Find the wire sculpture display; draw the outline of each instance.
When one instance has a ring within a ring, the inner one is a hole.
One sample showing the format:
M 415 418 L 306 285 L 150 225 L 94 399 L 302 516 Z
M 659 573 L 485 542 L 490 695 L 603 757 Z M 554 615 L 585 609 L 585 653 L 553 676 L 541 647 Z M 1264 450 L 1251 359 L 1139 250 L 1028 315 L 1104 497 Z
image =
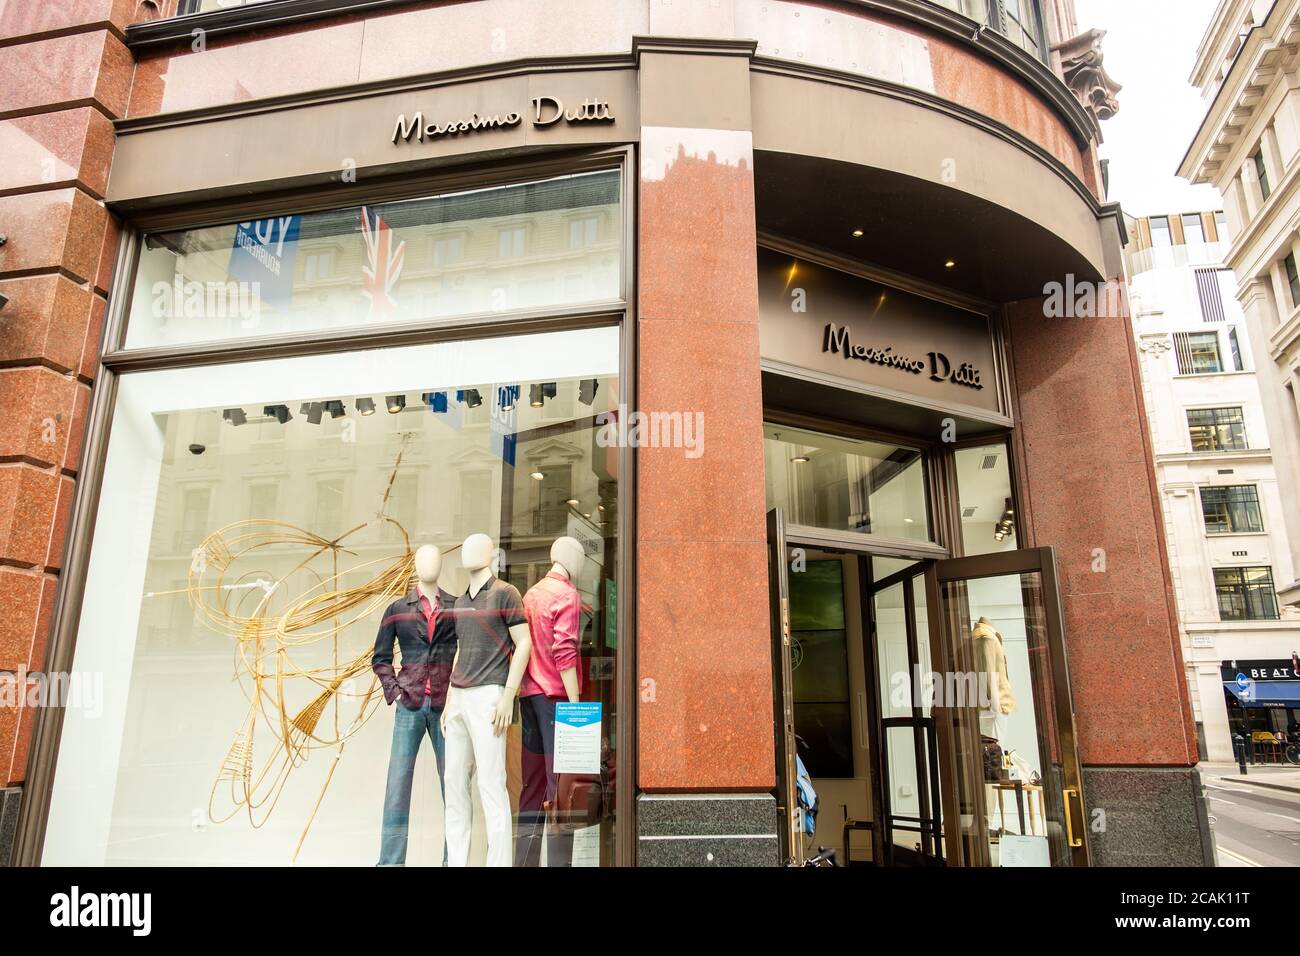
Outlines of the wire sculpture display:
M 195 615 L 206 627 L 235 641 L 234 678 L 248 699 L 248 707 L 212 785 L 206 813 L 216 825 L 245 813 L 252 828 L 261 828 L 272 815 L 293 770 L 304 765 L 314 751 L 334 751 L 329 769 L 293 852 L 297 858 L 348 743 L 376 711 L 383 697 L 371 668 L 372 640 L 349 648 L 344 635 L 354 623 L 376 619 L 388 603 L 405 593 L 414 581 L 414 556 L 406 528 L 387 514 L 389 499 L 403 453 L 399 451 L 376 516 L 331 539 L 288 523 L 257 518 L 233 522 L 209 534 L 194 551 L 185 589 Z M 402 554 L 342 567 L 355 553 L 347 544 L 377 525 L 391 525 L 401 535 Z M 280 575 L 266 570 L 268 564 L 287 563 L 292 567 Z M 325 661 L 308 661 L 313 653 Z M 359 582 L 343 587 L 345 579 Z

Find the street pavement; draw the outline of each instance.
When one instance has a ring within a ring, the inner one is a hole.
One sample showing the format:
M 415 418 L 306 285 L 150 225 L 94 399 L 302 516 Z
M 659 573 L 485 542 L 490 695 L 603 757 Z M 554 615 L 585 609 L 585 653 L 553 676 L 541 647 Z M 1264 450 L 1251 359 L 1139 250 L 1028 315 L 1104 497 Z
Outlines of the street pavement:
M 1211 825 L 1214 832 L 1219 866 L 1300 866 L 1300 768 L 1268 766 L 1249 766 L 1245 778 L 1240 775 L 1237 765 L 1202 763 L 1199 767 L 1207 795 Z

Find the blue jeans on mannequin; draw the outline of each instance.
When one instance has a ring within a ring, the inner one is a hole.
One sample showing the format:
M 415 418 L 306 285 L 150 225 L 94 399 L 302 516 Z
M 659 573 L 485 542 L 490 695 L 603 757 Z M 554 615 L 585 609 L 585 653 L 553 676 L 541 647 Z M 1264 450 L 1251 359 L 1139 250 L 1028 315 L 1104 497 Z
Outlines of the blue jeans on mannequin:
M 440 724 L 442 708 L 433 708 L 430 696 L 425 696 L 421 707 L 417 710 L 408 709 L 400 700 L 395 704 L 394 725 L 384 803 L 379 866 L 405 866 L 408 841 L 409 815 L 415 764 L 425 736 L 432 742 L 436 761 L 439 792 L 445 798 L 443 779 L 445 767 L 445 744 Z M 444 840 L 444 866 L 446 862 L 446 845 Z

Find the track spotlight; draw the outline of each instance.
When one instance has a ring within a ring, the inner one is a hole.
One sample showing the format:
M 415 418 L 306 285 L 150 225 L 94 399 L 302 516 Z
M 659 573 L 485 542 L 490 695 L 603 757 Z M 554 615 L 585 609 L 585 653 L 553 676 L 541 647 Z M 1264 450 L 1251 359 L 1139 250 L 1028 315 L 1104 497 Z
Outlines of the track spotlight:
M 579 382 L 578 395 L 579 400 L 583 405 L 590 406 L 593 404 L 598 388 L 598 383 L 596 379 L 586 379 Z
M 300 409 L 300 414 L 304 414 L 309 423 L 315 425 L 319 425 L 321 421 L 323 409 L 322 404 L 318 402 L 311 402 L 303 405 Z
M 282 404 L 264 406 L 263 414 L 269 416 L 274 417 L 281 425 L 285 424 L 292 419 L 292 415 L 287 405 Z
M 247 420 L 246 414 L 243 408 L 228 408 L 223 411 L 223 420 L 237 427 L 245 424 Z
M 479 408 L 482 404 L 482 399 L 481 395 L 477 389 L 470 389 L 463 392 L 463 402 L 470 408 Z
M 332 419 L 337 419 L 343 417 L 346 413 L 344 405 L 341 400 L 330 400 L 323 403 L 324 410 L 329 413 Z
M 355 404 L 356 410 L 363 416 L 368 416 L 374 414 L 375 410 L 374 400 L 368 397 L 356 398 Z
M 387 411 L 391 414 L 396 414 L 402 411 L 405 407 L 406 403 L 406 399 L 404 395 L 389 395 L 386 400 Z
M 543 388 L 541 384 L 535 384 L 530 386 L 530 407 L 539 408 L 543 407 L 544 402 L 543 393 Z

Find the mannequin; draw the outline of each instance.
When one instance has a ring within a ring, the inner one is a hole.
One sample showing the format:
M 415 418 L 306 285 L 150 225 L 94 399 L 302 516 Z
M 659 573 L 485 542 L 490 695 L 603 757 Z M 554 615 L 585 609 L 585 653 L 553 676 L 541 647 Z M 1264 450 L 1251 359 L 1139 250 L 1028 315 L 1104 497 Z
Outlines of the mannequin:
M 372 657 L 372 667 L 380 682 L 388 705 L 397 703 L 385 794 L 379 865 L 405 865 L 412 784 L 417 756 L 426 735 L 434 747 L 440 794 L 444 792 L 445 748 L 441 723 L 456 646 L 456 635 L 452 607 L 456 599 L 437 585 L 443 558 L 436 547 L 426 544 L 417 550 L 414 560 L 416 582 L 411 591 L 388 606 L 382 618 Z M 400 646 L 402 668 L 395 672 L 392 664 L 394 644 Z
M 1016 702 L 1008 673 L 1002 635 L 995 629 L 987 617 L 981 616 L 972 629 L 975 671 L 984 678 L 989 696 L 986 701 L 981 701 L 980 716 L 981 733 L 1002 742 L 1006 729 L 1008 716 L 1016 710 Z
M 587 557 L 580 541 L 568 536 L 555 540 L 549 553 L 552 561 L 550 572 L 529 590 L 523 599 L 533 645 L 521 693 L 522 747 L 521 758 L 523 782 L 519 805 L 519 831 L 514 862 L 517 867 L 536 866 L 540 863 L 542 838 L 546 835 L 548 867 L 571 865 L 573 836 L 571 830 L 546 832 L 546 804 L 555 805 L 558 797 L 558 780 L 554 771 L 555 705 L 562 701 L 576 702 L 580 699 L 579 662 L 581 600 L 575 584 Z
M 482 533 L 468 536 L 461 548 L 462 564 L 469 573 L 468 590 L 455 601 L 457 648 L 442 725 L 446 741 L 446 795 L 449 866 L 468 865 L 472 815 L 469 771 L 475 767 L 488 842 L 487 866 L 510 866 L 511 810 L 507 789 L 505 733 L 512 721 L 515 700 L 527 668 L 532 643 L 520 593 L 514 586 L 495 578 L 491 567 L 494 551 L 492 539 Z

